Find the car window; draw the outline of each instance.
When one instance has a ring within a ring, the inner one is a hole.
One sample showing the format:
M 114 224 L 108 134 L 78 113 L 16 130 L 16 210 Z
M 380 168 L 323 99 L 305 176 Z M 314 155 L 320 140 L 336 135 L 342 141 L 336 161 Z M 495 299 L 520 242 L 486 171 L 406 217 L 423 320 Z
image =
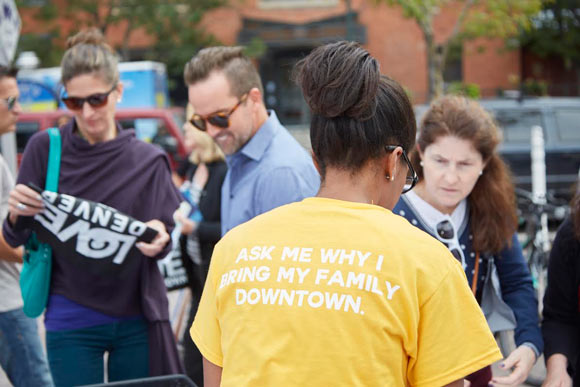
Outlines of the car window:
M 556 109 L 555 112 L 556 121 L 558 129 L 558 133 L 560 141 L 580 141 L 580 109 Z
M 503 132 L 503 139 L 504 143 L 523 144 L 529 144 L 531 136 L 531 127 L 536 125 L 543 126 L 541 112 L 538 110 L 511 110 L 503 109 L 492 111 L 492 112 L 499 126 Z
M 16 127 L 16 134 L 17 152 L 22 153 L 28 141 L 33 134 L 40 130 L 40 126 L 39 122 L 35 121 L 20 121 L 22 122 L 17 122 Z
M 165 123 L 162 119 L 154 118 L 140 118 L 136 119 L 119 119 L 118 121 L 124 129 L 128 129 L 132 128 L 135 129 L 136 137 L 141 140 L 157 145 L 169 154 L 173 156 L 177 155 L 177 150 L 178 146 L 177 139 L 171 135 Z

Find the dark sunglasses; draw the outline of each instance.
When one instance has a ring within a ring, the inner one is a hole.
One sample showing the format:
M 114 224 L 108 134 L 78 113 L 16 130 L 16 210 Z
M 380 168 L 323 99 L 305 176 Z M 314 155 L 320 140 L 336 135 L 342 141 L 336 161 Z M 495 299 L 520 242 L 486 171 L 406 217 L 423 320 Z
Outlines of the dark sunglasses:
M 11 111 L 14 107 L 19 98 L 16 97 L 10 97 L 3 99 L 6 105 L 8 110 Z
M 437 237 L 441 242 L 445 243 L 448 247 L 453 256 L 465 266 L 465 258 L 456 238 L 455 230 L 452 224 L 449 220 L 444 220 L 436 224 L 436 229 Z
M 404 149 L 402 149 L 402 156 L 408 167 L 408 172 L 406 177 L 406 181 L 403 189 L 402 194 L 409 192 L 416 185 L 418 181 L 418 177 Z M 386 145 L 385 150 L 390 153 L 394 151 L 398 146 L 394 145 Z
M 212 113 L 208 115 L 204 116 L 197 114 L 193 114 L 192 118 L 190 119 L 190 123 L 197 128 L 202 131 L 206 131 L 207 127 L 206 122 L 208 122 L 212 125 L 220 128 L 225 129 L 229 127 L 229 118 L 235 111 L 247 98 L 249 94 L 244 94 L 236 105 L 227 112 L 220 112 Z
M 114 85 L 108 92 L 102 93 L 96 93 L 83 98 L 79 97 L 65 97 L 61 99 L 67 107 L 71 110 L 78 110 L 82 109 L 85 102 L 89 103 L 90 106 L 94 108 L 98 108 L 102 107 L 107 104 L 109 95 L 116 89 L 117 85 Z

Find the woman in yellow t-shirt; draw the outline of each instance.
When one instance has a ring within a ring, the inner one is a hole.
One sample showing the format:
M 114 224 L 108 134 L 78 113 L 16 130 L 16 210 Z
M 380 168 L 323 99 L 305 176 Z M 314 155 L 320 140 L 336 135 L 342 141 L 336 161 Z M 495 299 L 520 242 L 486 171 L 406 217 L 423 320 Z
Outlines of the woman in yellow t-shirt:
M 380 73 L 378 61 L 357 43 L 339 42 L 317 48 L 298 64 L 296 78 L 312 111 L 311 136 L 313 159 L 321 176 L 321 186 L 317 196 L 283 206 L 261 215 L 231 230 L 216 245 L 198 312 L 190 331 L 193 340 L 204 357 L 204 386 L 440 386 L 444 385 L 463 386 L 463 377 L 500 359 L 501 355 L 475 299 L 471 293 L 461 267 L 445 246 L 391 211 L 402 193 L 412 189 L 417 178 L 405 153 L 413 147 L 416 130 L 413 110 L 407 95 L 399 84 Z

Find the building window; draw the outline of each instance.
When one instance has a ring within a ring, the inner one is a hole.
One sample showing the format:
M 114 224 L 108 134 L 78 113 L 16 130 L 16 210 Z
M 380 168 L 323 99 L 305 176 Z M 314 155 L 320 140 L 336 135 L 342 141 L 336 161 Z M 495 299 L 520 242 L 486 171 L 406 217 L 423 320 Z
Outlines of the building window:
M 338 5 L 339 1 L 337 0 L 259 0 L 258 4 L 261 9 L 288 8 L 300 8 L 323 7 L 330 7 Z

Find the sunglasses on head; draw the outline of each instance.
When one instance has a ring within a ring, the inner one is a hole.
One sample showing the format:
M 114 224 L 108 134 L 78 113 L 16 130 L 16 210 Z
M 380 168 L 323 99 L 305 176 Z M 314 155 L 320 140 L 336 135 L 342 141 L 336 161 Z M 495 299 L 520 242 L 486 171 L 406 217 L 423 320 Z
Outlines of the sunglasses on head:
M 6 105 L 8 110 L 11 111 L 14 107 L 19 98 L 16 97 L 10 97 L 3 99 Z
M 85 102 L 87 102 L 91 107 L 96 108 L 102 107 L 107 104 L 109 95 L 112 92 L 116 89 L 117 85 L 114 85 L 108 92 L 102 93 L 96 93 L 83 98 L 79 97 L 74 97 L 70 96 L 62 98 L 62 100 L 67 107 L 71 110 L 79 110 L 83 108 Z
M 208 115 L 204 116 L 197 114 L 193 114 L 191 120 L 190 118 L 190 123 L 197 128 L 202 131 L 207 131 L 207 122 L 212 125 L 220 128 L 225 129 L 229 127 L 229 118 L 235 111 L 247 98 L 249 94 L 244 94 L 240 99 L 236 105 L 226 112 L 220 112 L 212 113 Z

